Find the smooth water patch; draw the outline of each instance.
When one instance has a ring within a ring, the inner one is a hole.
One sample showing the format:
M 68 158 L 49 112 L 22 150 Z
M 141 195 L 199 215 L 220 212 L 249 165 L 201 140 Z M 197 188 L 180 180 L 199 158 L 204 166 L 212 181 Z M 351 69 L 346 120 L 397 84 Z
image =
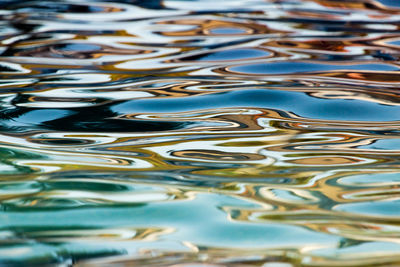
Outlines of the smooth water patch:
M 246 74 L 255 74 L 259 75 L 261 74 L 270 75 L 279 74 L 277 75 L 292 74 L 304 74 L 308 72 L 313 72 L 317 73 L 321 72 L 338 71 L 383 71 L 399 71 L 398 67 L 394 65 L 378 63 L 372 64 L 339 64 L 342 62 L 328 62 L 324 64 L 320 63 L 304 62 L 299 62 L 293 61 L 291 62 L 275 62 L 265 63 L 250 65 L 242 65 L 233 67 L 229 69 L 231 71 Z
M 202 54 L 194 56 L 187 57 L 180 60 L 186 61 L 190 61 L 194 60 L 199 61 L 229 61 L 234 60 L 253 59 L 262 57 L 266 57 L 271 55 L 271 53 L 267 51 L 259 49 L 243 48 L 239 49 L 231 49 Z
M 400 212 L 398 208 L 399 200 L 395 200 L 393 201 L 382 201 L 368 202 L 364 202 L 345 204 L 338 205 L 335 209 L 336 210 L 350 212 L 356 214 L 360 214 L 372 216 L 376 216 L 393 217 L 395 218 L 400 217 Z
M 396 185 L 400 184 L 400 173 L 396 172 L 392 173 L 373 173 L 362 175 L 356 175 L 343 178 L 339 180 L 341 184 L 345 185 L 360 186 L 371 186 L 373 187 L 387 185 Z

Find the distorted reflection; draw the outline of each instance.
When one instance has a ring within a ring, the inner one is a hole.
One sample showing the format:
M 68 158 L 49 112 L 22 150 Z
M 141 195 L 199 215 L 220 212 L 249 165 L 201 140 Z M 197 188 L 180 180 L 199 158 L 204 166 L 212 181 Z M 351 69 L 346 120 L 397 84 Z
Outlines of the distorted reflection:
M 169 266 L 173 267 L 274 266 L 400 266 L 400 170 L 400 75 L 400 36 L 399 31 L 400 5 L 397 1 L 381 0 L 338 1 L 332 0 L 240 0 L 224 1 L 202 0 L 142 0 L 34 1 L 0 1 L 0 240 L 0 266 Z

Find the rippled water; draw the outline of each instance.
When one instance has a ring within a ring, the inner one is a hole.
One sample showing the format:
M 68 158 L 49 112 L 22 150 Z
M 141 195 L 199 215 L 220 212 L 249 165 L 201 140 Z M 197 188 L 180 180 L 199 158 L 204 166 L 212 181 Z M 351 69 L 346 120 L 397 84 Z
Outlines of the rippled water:
M 238 0 L 220 1 L 204 0 L 38 1 L 0 0 L 0 205 L 0 265 L 109 266 L 244 267 L 335 266 L 400 266 L 400 2 L 388 0 Z

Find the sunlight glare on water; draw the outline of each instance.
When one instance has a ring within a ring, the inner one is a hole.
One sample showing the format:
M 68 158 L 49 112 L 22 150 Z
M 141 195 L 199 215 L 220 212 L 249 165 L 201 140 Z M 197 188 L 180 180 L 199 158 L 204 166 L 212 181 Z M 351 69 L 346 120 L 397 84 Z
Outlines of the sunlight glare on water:
M 203 0 L 80 0 L 44 1 L 0 0 L 0 266 L 150 266 L 193 267 L 400 266 L 400 75 L 400 3 L 388 0 L 237 0 L 225 1 Z

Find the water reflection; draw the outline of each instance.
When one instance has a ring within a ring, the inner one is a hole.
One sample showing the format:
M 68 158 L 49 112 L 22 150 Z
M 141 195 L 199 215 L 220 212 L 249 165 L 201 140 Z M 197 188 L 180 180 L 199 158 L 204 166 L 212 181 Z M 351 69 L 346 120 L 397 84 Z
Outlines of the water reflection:
M 92 1 L 81 3 L 61 0 L 57 1 L 0 1 L 0 240 L 0 265 L 18 266 L 40 264 L 87 266 L 111 265 L 186 266 L 396 266 L 400 264 L 399 245 L 399 130 L 399 30 L 400 6 L 393 1 L 375 0 L 345 1 L 318 0 L 148 1 Z

